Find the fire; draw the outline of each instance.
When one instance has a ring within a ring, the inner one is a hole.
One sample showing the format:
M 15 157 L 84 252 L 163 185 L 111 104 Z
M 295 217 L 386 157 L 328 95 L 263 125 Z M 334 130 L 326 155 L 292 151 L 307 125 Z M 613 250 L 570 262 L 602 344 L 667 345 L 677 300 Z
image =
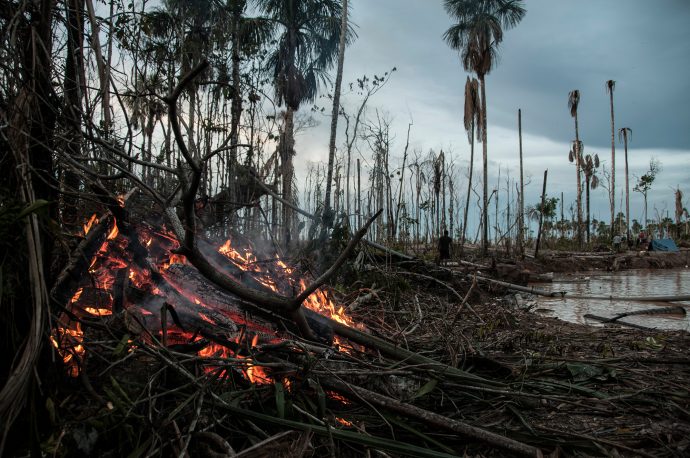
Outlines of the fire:
M 288 285 L 293 286 L 295 270 L 287 265 L 276 255 L 275 259 L 263 263 L 267 267 L 263 268 L 249 248 L 243 249 L 244 255 L 233 247 L 231 241 L 227 240 L 217 251 L 231 260 L 242 270 L 251 274 L 257 282 L 275 292 L 280 292 L 276 282 L 276 278 L 283 278 Z M 353 319 L 346 314 L 344 308 L 335 304 L 322 289 L 318 289 L 305 300 L 304 304 L 307 308 L 331 318 L 340 323 L 352 327 L 362 328 Z M 305 290 L 308 284 L 301 278 L 297 284 L 299 291 Z
M 57 327 L 50 337 L 51 344 L 58 350 L 58 354 L 61 356 L 66 367 L 68 375 L 72 377 L 77 377 L 79 373 L 79 366 L 83 358 L 85 351 L 83 344 L 83 332 L 79 322 L 74 322 L 74 327 Z
M 113 227 L 107 237 L 107 240 L 111 240 L 115 239 L 118 235 L 119 234 L 119 230 L 115 219 L 113 218 L 114 221 L 113 226 Z
M 74 303 L 78 301 L 81 296 L 81 295 L 83 292 L 83 288 L 79 288 L 75 293 L 71 299 L 70 298 L 70 303 Z
M 335 417 L 335 420 L 342 425 L 346 427 L 353 427 L 353 423 L 344 419 L 344 418 L 339 417 Z
M 166 270 L 175 264 L 187 264 L 186 258 L 182 255 L 172 253 L 169 257 L 169 258 L 168 262 L 163 263 L 161 267 L 162 267 L 163 270 Z
M 326 393 L 328 397 L 334 400 L 341 402 L 342 404 L 346 404 L 346 405 L 351 403 L 349 400 L 340 394 L 334 391 L 326 391 Z
M 224 346 L 215 343 L 211 343 L 196 354 L 203 358 L 234 359 L 241 361 L 242 372 L 247 379 L 254 384 L 268 384 L 272 383 L 272 379 L 263 367 L 255 364 L 253 359 L 236 353 Z M 257 333 L 252 339 L 250 348 L 254 348 L 259 341 L 259 337 Z M 210 374 L 216 370 L 216 366 L 206 366 L 205 371 Z M 239 343 L 242 335 L 238 335 L 235 343 Z M 207 319 L 202 313 L 202 318 Z
M 97 221 L 97 215 L 94 213 L 88 221 L 88 222 L 83 225 L 83 235 L 86 236 L 95 222 Z
M 116 282 L 122 289 L 120 273 L 126 272 L 129 285 L 145 293 L 150 297 L 162 296 L 177 307 L 174 297 L 164 297 L 169 292 L 154 281 L 158 272 L 170 281 L 166 272 L 174 264 L 189 264 L 184 256 L 172 252 L 181 246 L 174 236 L 165 229 L 157 230 L 143 224 L 137 227 L 137 236 L 147 251 L 147 258 L 153 269 L 142 268 L 127 248 L 129 241 L 120 231 L 115 220 L 107 236 L 89 263 L 88 276 L 74 293 L 67 305 L 68 311 L 58 318 L 49 340 L 65 363 L 69 376 L 77 377 L 86 353 L 85 338 L 79 319 L 112 316 L 113 296 L 123 297 L 122 291 L 115 291 Z M 259 335 L 266 336 L 263 343 L 280 341 L 280 335 L 273 329 L 243 321 L 241 316 L 218 315 L 217 304 L 208 303 L 183 284 L 176 285 L 171 281 L 170 286 L 200 309 L 187 305 L 203 322 L 218 326 L 221 318 L 233 320 L 241 327 L 238 334 L 228 338 L 235 342 L 226 346 L 213 342 L 197 352 L 198 357 L 211 360 L 204 367 L 205 372 L 222 376 L 230 363 L 251 383 L 264 384 L 273 383 L 272 374 L 255 359 L 254 351 L 260 342 Z M 251 247 L 235 248 L 229 239 L 217 251 L 232 261 L 235 266 L 244 271 L 255 281 L 273 291 L 283 294 L 294 295 L 305 289 L 308 282 L 299 278 L 297 269 L 289 266 L 277 256 L 259 260 Z M 350 326 L 356 325 L 323 289 L 319 289 L 308 297 L 304 305 L 310 309 Z M 166 333 L 168 343 L 191 343 L 202 338 L 195 329 L 191 332 L 180 329 L 169 320 Z M 136 305 L 136 313 L 147 320 L 150 331 L 155 332 L 150 323 L 160 323 L 159 307 L 154 309 Z M 99 218 L 94 213 L 83 226 L 84 235 L 88 234 Z M 125 294 L 122 305 L 126 309 L 135 306 Z M 285 380 L 286 388 L 290 389 L 289 380 Z M 217 362 L 226 359 L 226 363 Z
M 92 315 L 99 316 L 105 316 L 112 315 L 112 310 L 106 308 L 84 307 L 83 310 L 88 313 Z

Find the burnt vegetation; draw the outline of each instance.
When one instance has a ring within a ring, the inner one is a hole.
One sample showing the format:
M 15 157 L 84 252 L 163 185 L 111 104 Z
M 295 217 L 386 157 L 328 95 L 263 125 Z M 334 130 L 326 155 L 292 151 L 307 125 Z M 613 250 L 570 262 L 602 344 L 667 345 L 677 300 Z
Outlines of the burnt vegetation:
M 165 1 L 159 3 L 80 0 L 11 0 L 0 4 L 0 301 L 3 362 L 0 366 L 0 456 L 418 456 L 607 455 L 672 456 L 686 453 L 690 431 L 688 333 L 619 328 L 625 315 L 602 319 L 608 325 L 594 329 L 536 315 L 519 294 L 538 293 L 523 283 L 546 270 L 572 270 L 571 262 L 552 252 L 534 260 L 530 249 L 589 250 L 615 233 L 661 229 L 688 238 L 688 214 L 680 188 L 676 194 L 676 218 L 637 223 L 611 205 L 611 225 L 590 220 L 589 196 L 607 176 L 596 156 L 584 153 L 577 128 L 578 90 L 569 93 L 569 105 L 577 133 L 569 156 L 577 171 L 577 206 L 565 220 L 563 200 L 543 194 L 541 203 L 525 207 L 523 179 L 500 178 L 489 192 L 485 81 L 494 66 L 504 31 L 518 25 L 526 12 L 522 1 L 445 1 L 454 24 L 443 39 L 460 52 L 464 68 L 479 78 L 466 78 L 464 124 L 472 150 L 467 171 L 451 150 L 423 152 L 410 147 L 415 122 L 409 120 L 402 149 L 394 147 L 391 116 L 371 103 L 395 75 L 395 68 L 342 85 L 344 53 L 356 36 L 347 0 Z M 299 136 L 331 111 L 328 163 L 295 168 L 300 158 Z M 435 257 L 436 241 L 446 229 L 456 241 L 451 265 L 440 266 Z M 579 253 L 596 267 L 642 262 L 639 258 Z M 648 196 L 661 164 L 653 159 L 633 190 Z M 473 175 L 474 142 L 482 143 L 483 175 Z M 626 153 L 626 195 L 628 190 L 627 150 L 632 129 L 619 129 Z M 613 80 L 609 82 L 614 155 Z M 615 178 L 610 175 L 607 190 L 615 197 Z M 538 234 L 530 232 L 530 222 L 539 220 Z M 676 305 L 661 313 L 684 314 Z M 664 305 L 684 298 L 664 297 Z

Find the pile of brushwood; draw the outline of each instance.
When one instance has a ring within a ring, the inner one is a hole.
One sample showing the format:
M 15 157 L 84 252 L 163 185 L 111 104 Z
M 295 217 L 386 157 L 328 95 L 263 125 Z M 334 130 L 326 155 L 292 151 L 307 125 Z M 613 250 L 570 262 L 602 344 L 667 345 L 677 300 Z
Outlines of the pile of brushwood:
M 677 456 L 690 454 L 690 335 L 678 332 L 647 332 L 610 326 L 594 328 L 537 316 L 501 298 L 504 292 L 476 282 L 470 273 L 433 268 L 422 263 L 384 264 L 371 248 L 363 247 L 348 268 L 347 289 L 336 282 L 329 291 L 367 331 L 353 334 L 343 327 L 333 328 L 341 344 L 329 346 L 294 338 L 247 348 L 235 358 L 198 357 L 199 344 L 165 345 L 153 338 L 133 335 L 129 327 L 110 324 L 85 331 L 83 344 L 88 356 L 78 377 L 63 377 L 45 406 L 52 433 L 40 446 L 43 453 L 59 456 L 209 456 L 213 457 L 340 456 L 413 456 L 417 457 L 542 455 L 561 456 Z M 248 379 L 249 361 L 270 376 L 270 383 L 251 383 Z

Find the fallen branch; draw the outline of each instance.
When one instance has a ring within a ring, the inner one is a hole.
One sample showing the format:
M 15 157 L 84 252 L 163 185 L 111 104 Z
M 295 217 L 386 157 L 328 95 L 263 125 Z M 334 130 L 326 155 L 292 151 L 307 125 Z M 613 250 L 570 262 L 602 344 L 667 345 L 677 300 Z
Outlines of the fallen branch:
M 364 402 L 379 406 L 410 417 L 415 418 L 435 427 L 445 429 L 464 436 L 484 442 L 494 447 L 528 456 L 543 457 L 541 450 L 535 447 L 462 422 L 397 400 L 351 384 L 332 378 L 320 379 L 323 385 L 339 392 L 347 395 L 353 399 L 360 399 Z
M 610 319 L 606 322 L 613 322 L 625 317 L 631 316 L 642 315 L 670 314 L 677 314 L 686 315 L 686 309 L 680 306 L 672 306 L 668 307 L 658 308 L 627 312 L 617 315 Z
M 643 326 L 618 320 L 614 323 L 623 326 L 648 331 L 656 331 L 656 329 Z M 585 314 L 583 318 L 592 319 L 604 323 L 610 323 L 612 319 L 608 318 L 599 316 L 591 314 Z
M 415 276 L 417 277 L 426 279 L 437 283 L 444 287 L 453 293 L 460 302 L 460 310 L 466 306 L 474 315 L 478 319 L 480 323 L 484 323 L 484 321 L 473 309 L 467 302 L 469 295 L 469 291 L 465 297 L 461 296 L 455 289 L 448 284 L 440 280 L 433 277 L 413 272 L 398 272 L 398 274 Z M 476 284 L 476 280 L 473 280 L 472 286 L 470 290 L 471 292 L 472 287 Z

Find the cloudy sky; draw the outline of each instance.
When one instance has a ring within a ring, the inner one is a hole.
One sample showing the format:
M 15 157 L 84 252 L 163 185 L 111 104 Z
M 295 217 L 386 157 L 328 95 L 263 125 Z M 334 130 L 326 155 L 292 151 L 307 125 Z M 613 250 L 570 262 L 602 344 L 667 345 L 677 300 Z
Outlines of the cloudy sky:
M 642 219 L 642 198 L 631 190 L 636 176 L 644 174 L 653 156 L 661 161 L 662 169 L 650 195 L 650 219 L 655 215 L 654 208 L 673 217 L 673 191 L 678 185 L 690 200 L 690 26 L 690 2 L 686 0 L 563 0 L 526 0 L 526 16 L 518 26 L 505 34 L 499 63 L 487 77 L 488 147 L 490 163 L 490 183 L 495 183 L 499 166 L 517 178 L 518 160 L 517 109 L 522 108 L 523 144 L 526 174 L 531 180 L 526 192 L 526 204 L 537 202 L 544 170 L 549 169 L 548 194 L 565 193 L 566 208 L 574 201 L 575 169 L 568 161 L 569 142 L 574 138 L 574 123 L 567 106 L 569 90 L 580 89 L 581 99 L 579 111 L 580 135 L 586 153 L 598 153 L 608 169 L 611 159 L 609 98 L 604 83 L 611 78 L 617 82 L 614 94 L 616 128 L 629 127 L 634 132 L 629 148 L 631 203 L 631 218 Z M 412 119 L 411 147 L 427 152 L 430 148 L 450 151 L 456 163 L 465 168 L 470 150 L 462 124 L 463 93 L 466 76 L 457 54 L 442 41 L 442 34 L 452 23 L 439 0 L 351 0 L 351 19 L 356 25 L 358 38 L 346 51 L 344 82 L 398 67 L 389 84 L 371 100 L 371 107 L 388 112 L 394 120 L 392 154 L 401 157 L 408 123 Z M 298 168 L 308 161 L 326 160 L 329 120 L 324 118 L 320 126 L 298 137 Z M 593 193 L 593 217 L 609 220 L 608 198 L 603 188 Z M 624 182 L 624 150 L 616 137 L 616 181 L 618 203 Z M 353 107 L 358 99 L 346 96 L 344 103 Z

